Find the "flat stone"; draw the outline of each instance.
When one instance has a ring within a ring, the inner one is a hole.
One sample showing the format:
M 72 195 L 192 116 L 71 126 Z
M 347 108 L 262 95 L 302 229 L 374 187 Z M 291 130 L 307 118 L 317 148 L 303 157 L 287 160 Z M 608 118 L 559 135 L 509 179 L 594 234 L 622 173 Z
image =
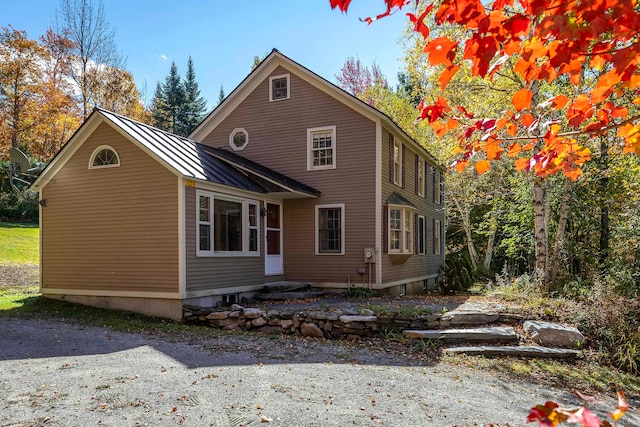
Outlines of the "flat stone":
M 577 328 L 565 326 L 557 323 L 537 321 L 526 321 L 523 325 L 524 330 L 528 333 L 535 342 L 541 345 L 550 347 L 573 348 L 579 348 L 585 340 L 584 336 Z
M 372 316 L 374 315 L 374 311 L 369 309 L 362 309 L 361 311 L 360 309 L 359 315 L 364 316 Z
M 306 314 L 308 318 L 316 320 L 326 320 L 335 321 L 339 319 L 341 315 L 341 312 L 332 311 L 328 312 L 324 311 L 310 311 L 306 313 Z
M 344 315 L 339 317 L 339 320 L 344 323 L 359 322 L 374 322 L 378 319 L 377 318 L 376 316 L 372 316 L 350 315 Z
M 530 346 L 470 346 L 468 347 L 455 347 L 442 350 L 446 353 L 458 354 L 479 355 L 490 357 L 491 356 L 511 356 L 537 358 L 568 359 L 574 359 L 582 353 L 578 350 Z
M 293 321 L 289 319 L 284 319 L 286 320 L 280 320 L 280 326 L 284 329 L 290 329 L 293 325 Z
M 254 319 L 262 316 L 264 314 L 263 313 L 260 309 L 256 308 L 244 308 L 243 313 L 244 317 L 248 319 Z
M 301 290 L 303 291 L 279 292 L 273 292 L 265 293 L 257 295 L 257 298 L 261 300 L 273 301 L 294 300 L 299 300 L 309 298 L 316 298 L 324 295 L 327 293 L 324 291 L 309 291 Z
M 231 306 L 231 310 L 234 311 L 240 311 L 244 310 L 244 307 L 240 305 L 236 304 L 232 304 Z
M 459 311 L 455 310 L 444 314 L 441 318 L 442 321 L 448 321 L 450 325 L 480 325 L 494 322 L 499 319 L 499 314 L 490 313 L 478 311 Z
M 229 311 L 225 311 L 223 312 L 213 312 L 206 316 L 208 320 L 213 320 L 226 319 L 230 317 L 231 312 Z
M 323 332 L 315 323 L 308 322 L 304 322 L 301 326 L 301 332 L 302 336 L 309 337 L 316 337 L 320 338 L 324 337 L 324 333 Z
M 269 322 L 263 317 L 260 317 L 253 319 L 251 323 L 253 327 L 258 327 L 266 325 Z
M 417 339 L 440 340 L 446 342 L 504 342 L 517 341 L 517 336 L 513 327 L 491 327 L 489 328 L 451 329 L 441 330 L 407 330 L 403 331 L 403 335 L 412 338 Z
M 297 282 L 275 282 L 266 284 L 263 288 L 263 292 L 273 293 L 278 292 L 288 292 L 305 289 L 311 289 L 311 283 Z

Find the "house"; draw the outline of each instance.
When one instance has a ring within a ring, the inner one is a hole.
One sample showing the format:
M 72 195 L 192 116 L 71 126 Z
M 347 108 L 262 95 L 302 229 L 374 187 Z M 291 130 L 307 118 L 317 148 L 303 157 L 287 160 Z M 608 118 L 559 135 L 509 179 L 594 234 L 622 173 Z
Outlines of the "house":
M 354 286 L 370 288 L 379 294 L 396 295 L 414 293 L 436 286 L 444 255 L 443 167 L 388 117 L 275 50 L 185 139 L 97 108 L 32 185 L 44 202 L 40 210 L 41 242 L 41 292 L 46 297 L 161 316 L 181 320 L 183 304 L 212 305 L 219 301 L 233 302 L 259 291 L 265 284 L 284 281 L 310 283 L 317 287 L 341 290 Z

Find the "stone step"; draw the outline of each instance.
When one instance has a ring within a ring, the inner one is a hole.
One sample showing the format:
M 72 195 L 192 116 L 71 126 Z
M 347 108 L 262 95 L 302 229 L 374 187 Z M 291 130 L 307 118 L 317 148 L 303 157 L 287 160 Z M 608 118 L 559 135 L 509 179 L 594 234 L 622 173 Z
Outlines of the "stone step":
M 456 354 L 479 355 L 489 357 L 512 356 L 519 357 L 540 358 L 565 359 L 574 359 L 582 354 L 579 350 L 558 348 L 553 348 L 533 346 L 468 346 L 466 347 L 455 347 L 444 349 L 444 353 Z
M 277 282 L 266 283 L 263 287 L 262 292 L 267 293 L 277 293 L 297 291 L 309 289 L 313 286 L 309 283 L 303 282 L 294 282 L 281 281 Z
M 487 327 L 485 328 L 449 329 L 439 330 L 406 330 L 402 332 L 405 336 L 416 339 L 439 340 L 446 342 L 511 342 L 519 340 L 513 327 Z
M 441 320 L 444 321 L 448 321 L 450 326 L 465 326 L 486 325 L 498 321 L 500 315 L 496 313 L 489 313 L 481 311 L 469 310 L 461 310 L 459 309 L 443 314 Z

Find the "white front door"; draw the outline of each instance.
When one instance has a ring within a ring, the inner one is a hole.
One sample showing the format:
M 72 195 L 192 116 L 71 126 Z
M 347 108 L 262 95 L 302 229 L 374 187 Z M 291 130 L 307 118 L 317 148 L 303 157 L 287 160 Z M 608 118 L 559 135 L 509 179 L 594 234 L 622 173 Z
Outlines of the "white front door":
M 265 275 L 277 275 L 283 273 L 282 250 L 282 235 L 281 231 L 282 225 L 282 209 L 280 204 L 266 203 L 265 230 Z

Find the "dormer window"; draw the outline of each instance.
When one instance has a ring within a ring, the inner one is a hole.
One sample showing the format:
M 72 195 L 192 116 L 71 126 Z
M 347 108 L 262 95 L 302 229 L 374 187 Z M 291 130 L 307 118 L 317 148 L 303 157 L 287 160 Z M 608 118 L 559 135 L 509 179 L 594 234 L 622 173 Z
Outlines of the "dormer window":
M 290 74 L 282 75 L 274 76 L 270 77 L 269 82 L 269 101 L 276 101 L 280 100 L 289 99 L 290 95 Z
M 229 137 L 229 143 L 231 147 L 234 151 L 239 151 L 245 148 L 249 141 L 249 135 L 247 131 L 243 128 L 235 128 L 231 133 Z
M 117 153 L 113 148 L 109 146 L 104 145 L 95 149 L 90 158 L 89 165 L 89 169 L 107 168 L 112 167 L 116 167 L 120 166 L 119 157 Z

